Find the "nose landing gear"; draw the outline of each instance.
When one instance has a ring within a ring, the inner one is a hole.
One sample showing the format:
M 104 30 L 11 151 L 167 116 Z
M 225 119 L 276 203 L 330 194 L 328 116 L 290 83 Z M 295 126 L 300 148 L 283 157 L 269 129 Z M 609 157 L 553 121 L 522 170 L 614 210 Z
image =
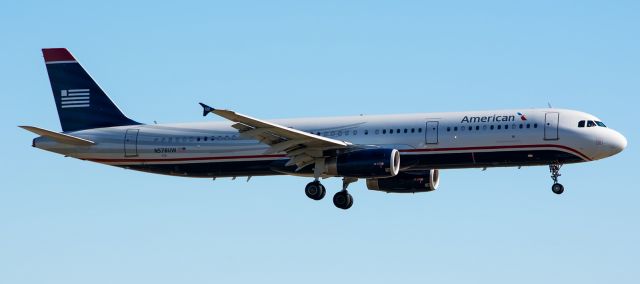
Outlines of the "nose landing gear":
M 564 191 L 564 186 L 558 182 L 558 177 L 560 177 L 561 176 L 560 171 L 561 166 L 562 168 L 562 164 L 558 162 L 555 162 L 549 165 L 549 169 L 551 173 L 551 177 L 554 182 L 552 186 L 552 191 L 556 194 L 561 195 Z

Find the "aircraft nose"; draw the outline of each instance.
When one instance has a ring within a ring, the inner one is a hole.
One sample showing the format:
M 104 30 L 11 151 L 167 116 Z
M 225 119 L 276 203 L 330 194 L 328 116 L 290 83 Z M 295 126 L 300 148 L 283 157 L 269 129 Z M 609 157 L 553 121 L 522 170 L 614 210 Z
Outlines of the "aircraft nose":
M 614 133 L 609 139 L 608 143 L 612 149 L 614 155 L 615 154 L 622 152 L 626 147 L 628 142 L 626 138 L 621 134 L 618 132 L 614 131 Z

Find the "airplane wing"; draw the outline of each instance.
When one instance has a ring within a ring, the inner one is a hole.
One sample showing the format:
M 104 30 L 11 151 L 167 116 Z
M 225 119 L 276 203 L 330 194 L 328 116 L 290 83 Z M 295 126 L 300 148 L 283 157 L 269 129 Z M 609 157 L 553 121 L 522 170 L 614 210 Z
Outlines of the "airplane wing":
M 286 166 L 296 165 L 298 171 L 308 165 L 315 163 L 315 158 L 323 158 L 323 150 L 345 148 L 353 144 L 348 142 L 324 137 L 291 128 L 240 114 L 230 110 L 215 109 L 205 104 L 199 103 L 203 108 L 203 116 L 212 113 L 234 122 L 232 126 L 238 130 L 242 136 L 251 137 L 271 147 L 266 153 L 272 153 L 285 152 L 291 159 Z

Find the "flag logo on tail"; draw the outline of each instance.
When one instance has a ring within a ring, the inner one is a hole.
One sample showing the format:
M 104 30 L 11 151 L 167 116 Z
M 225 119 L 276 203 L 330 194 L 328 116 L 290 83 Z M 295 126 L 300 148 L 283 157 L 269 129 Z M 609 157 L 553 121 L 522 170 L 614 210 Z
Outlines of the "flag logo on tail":
M 90 94 L 89 89 L 70 89 L 66 90 L 61 90 L 61 108 L 84 108 L 90 106 Z

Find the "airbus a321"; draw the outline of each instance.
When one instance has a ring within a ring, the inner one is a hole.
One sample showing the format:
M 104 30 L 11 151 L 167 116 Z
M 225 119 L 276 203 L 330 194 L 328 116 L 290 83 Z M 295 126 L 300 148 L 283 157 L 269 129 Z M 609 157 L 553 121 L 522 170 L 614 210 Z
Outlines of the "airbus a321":
M 409 114 L 262 120 L 230 110 L 214 108 L 202 103 L 203 115 L 213 114 L 222 117 L 225 121 L 165 124 L 143 124 L 127 117 L 88 74 L 66 48 L 46 48 L 43 54 L 62 130 L 58 132 L 31 126 L 19 126 L 38 135 L 31 146 L 75 158 L 145 172 L 185 177 L 207 178 L 282 175 L 302 176 L 310 179 L 304 190 L 309 199 L 320 200 L 327 194 L 320 178 L 342 177 L 343 186 L 333 197 L 334 206 L 348 210 L 353 204 L 353 196 L 346 190 L 350 183 L 364 178 L 368 189 L 392 193 L 412 193 L 433 191 L 438 188 L 441 169 L 537 166 L 548 166 L 553 180 L 552 192 L 562 194 L 565 188 L 558 181 L 561 165 L 599 160 L 619 153 L 628 145 L 625 136 L 607 126 L 596 116 L 579 111 L 556 108 Z

